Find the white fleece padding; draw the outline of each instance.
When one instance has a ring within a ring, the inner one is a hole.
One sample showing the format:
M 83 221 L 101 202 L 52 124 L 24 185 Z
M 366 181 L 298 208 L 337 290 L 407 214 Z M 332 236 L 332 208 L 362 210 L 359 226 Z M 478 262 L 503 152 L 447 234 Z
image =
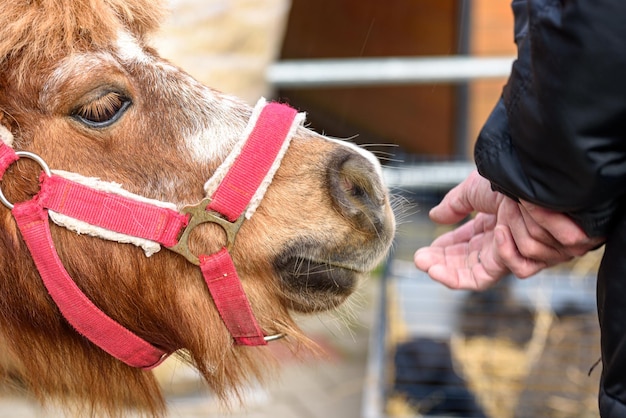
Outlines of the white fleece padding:
M 285 140 L 275 159 L 273 164 L 255 194 L 252 198 L 245 214 L 246 219 L 250 219 L 260 204 L 264 196 L 272 181 L 275 174 L 278 169 L 296 131 L 304 122 L 306 117 L 306 113 L 298 113 L 295 117 Z
M 120 233 L 92 225 L 82 221 L 64 215 L 50 210 L 49 209 L 48 213 L 51 220 L 56 224 L 74 232 L 80 235 L 83 234 L 115 242 L 132 244 L 143 249 L 147 258 L 161 250 L 161 245 L 156 242 Z
M 8 145 L 9 147 L 13 147 L 14 138 L 12 133 L 10 131 L 6 126 L 0 124 L 0 138 L 4 144 Z
M 251 133 L 262 110 L 266 106 L 266 101 L 264 98 L 260 98 L 255 107 L 249 120 L 248 124 L 236 143 L 233 148 L 211 177 L 204 185 L 204 190 L 207 197 L 212 196 L 224 179 L 229 170 L 234 163 L 236 159 L 240 154 L 242 149 Z
M 104 181 L 97 178 L 84 176 L 76 173 L 63 171 L 64 170 L 52 170 L 53 173 L 59 176 L 80 184 L 84 185 L 97 190 L 118 195 L 141 202 L 177 211 L 177 207 L 174 203 L 166 202 L 148 198 L 143 196 L 132 193 L 124 189 L 120 183 Z
M 267 102 L 263 97 L 257 103 L 249 120 L 247 127 L 242 133 L 238 141 L 229 154 L 217 169 L 212 177 L 205 183 L 204 190 L 207 197 L 212 196 L 240 154 L 260 115 Z M 298 128 L 303 125 L 306 117 L 305 113 L 298 113 L 295 118 L 281 147 L 270 169 L 259 187 L 252 198 L 246 210 L 245 215 L 246 219 L 250 219 L 260 204 L 275 174 L 278 169 L 294 135 Z
M 96 226 L 87 223 L 61 214 L 53 211 L 49 211 L 50 217 L 55 224 L 59 225 L 79 234 L 83 234 L 121 243 L 127 243 L 135 245 L 142 248 L 147 258 L 161 249 L 161 245 L 157 242 L 124 234 Z M 98 190 L 119 195 L 131 199 L 176 211 L 177 209 L 175 204 L 147 198 L 124 190 L 120 184 L 113 182 L 109 182 L 103 181 L 97 178 L 87 177 L 74 173 L 58 170 L 53 170 L 53 173 L 72 181 L 92 188 Z

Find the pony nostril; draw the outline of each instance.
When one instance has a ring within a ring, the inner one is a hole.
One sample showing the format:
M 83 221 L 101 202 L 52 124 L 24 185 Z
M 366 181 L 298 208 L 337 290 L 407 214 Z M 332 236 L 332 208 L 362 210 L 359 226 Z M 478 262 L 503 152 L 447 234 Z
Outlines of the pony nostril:
M 379 222 L 383 212 L 382 210 L 386 195 L 378 173 L 372 163 L 364 157 L 354 152 L 341 153 L 329 169 L 329 179 L 331 195 L 343 214 L 349 217 L 366 217 L 368 224 Z
M 353 180 L 341 173 L 339 175 L 339 180 L 340 186 L 343 192 L 348 196 L 356 197 L 360 197 L 364 196 L 366 192 L 363 188 L 356 184 L 355 184 Z

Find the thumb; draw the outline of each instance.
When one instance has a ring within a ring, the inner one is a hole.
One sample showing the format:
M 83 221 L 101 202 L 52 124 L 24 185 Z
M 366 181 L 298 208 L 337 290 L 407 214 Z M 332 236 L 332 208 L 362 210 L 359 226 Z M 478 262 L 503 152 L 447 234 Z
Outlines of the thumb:
M 464 181 L 449 191 L 444 197 L 440 204 L 434 207 L 429 213 L 430 218 L 435 222 L 443 224 L 450 224 L 459 222 L 475 211 L 490 213 L 495 213 L 497 209 L 497 193 L 493 192 L 489 181 L 479 175 L 477 171 L 473 171 Z

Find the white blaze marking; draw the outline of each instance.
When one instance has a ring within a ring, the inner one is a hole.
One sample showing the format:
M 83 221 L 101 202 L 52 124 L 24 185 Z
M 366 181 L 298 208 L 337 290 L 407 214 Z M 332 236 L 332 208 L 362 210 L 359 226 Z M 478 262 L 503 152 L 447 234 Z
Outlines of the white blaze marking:
M 201 163 L 223 159 L 235 143 L 241 132 L 245 128 L 245 124 L 237 114 L 246 105 L 230 97 L 213 91 L 176 67 L 164 61 L 155 60 L 147 54 L 137 40 L 130 34 L 122 31 L 118 36 L 117 44 L 119 57 L 124 61 L 141 64 L 154 73 L 154 89 L 165 95 L 174 95 L 178 107 L 172 110 L 174 115 L 178 112 L 184 112 L 184 117 L 179 120 L 191 120 L 191 126 L 180 126 L 181 134 L 187 149 L 192 153 L 192 157 Z
M 153 61 L 150 56 L 147 55 L 141 46 L 133 36 L 127 32 L 122 31 L 118 33 L 117 46 L 117 53 L 119 54 L 120 58 L 126 61 L 132 61 L 144 64 L 150 63 Z

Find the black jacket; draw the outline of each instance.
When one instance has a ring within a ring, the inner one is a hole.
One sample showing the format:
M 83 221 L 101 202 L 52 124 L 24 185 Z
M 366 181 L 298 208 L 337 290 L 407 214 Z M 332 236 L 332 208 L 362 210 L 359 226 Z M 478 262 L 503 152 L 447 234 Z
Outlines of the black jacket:
M 515 40 L 518 46 L 518 56 L 503 95 L 481 133 L 475 149 L 475 159 L 480 173 L 491 180 L 501 192 L 570 214 L 590 236 L 605 236 L 626 192 L 626 0 L 524 0 L 512 2 L 515 15 Z
M 603 418 L 626 417 L 626 205 L 626 45 L 626 0 L 515 0 L 512 4 L 515 16 L 515 41 L 518 47 L 518 56 L 501 98 L 481 131 L 475 147 L 475 162 L 480 173 L 491 181 L 494 189 L 511 196 L 569 214 L 590 236 L 606 237 L 606 250 L 598 278 L 598 311 L 602 334 L 603 371 L 600 392 L 600 411 Z

